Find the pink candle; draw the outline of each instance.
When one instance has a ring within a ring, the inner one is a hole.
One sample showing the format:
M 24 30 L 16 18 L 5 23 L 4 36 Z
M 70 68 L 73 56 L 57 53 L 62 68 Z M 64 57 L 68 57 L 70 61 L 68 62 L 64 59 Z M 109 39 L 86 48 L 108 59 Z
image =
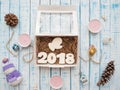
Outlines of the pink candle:
M 21 47 L 27 47 L 31 44 L 31 40 L 29 35 L 27 34 L 21 34 L 18 38 L 18 43 L 19 43 Z
M 55 89 L 58 89 L 62 87 L 63 83 L 63 82 L 60 76 L 53 76 L 50 80 L 50 86 Z
M 101 31 L 102 27 L 102 25 L 100 21 L 96 19 L 94 19 L 90 21 L 88 25 L 88 29 L 93 33 L 97 33 Z

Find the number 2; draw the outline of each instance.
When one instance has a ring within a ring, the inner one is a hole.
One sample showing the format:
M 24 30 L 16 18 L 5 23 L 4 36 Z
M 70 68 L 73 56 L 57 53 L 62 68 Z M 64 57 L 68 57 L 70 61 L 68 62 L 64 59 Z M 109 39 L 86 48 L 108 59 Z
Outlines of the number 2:
M 43 52 L 40 52 L 38 55 L 38 56 L 40 59 L 39 58 L 38 63 L 47 63 L 46 57 L 47 59 L 47 53 Z

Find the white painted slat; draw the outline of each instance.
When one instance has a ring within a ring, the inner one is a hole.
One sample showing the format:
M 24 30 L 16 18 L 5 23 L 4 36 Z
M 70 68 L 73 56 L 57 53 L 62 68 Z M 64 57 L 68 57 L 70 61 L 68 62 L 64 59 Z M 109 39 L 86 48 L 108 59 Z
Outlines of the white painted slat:
M 40 74 L 39 72 L 40 78 L 40 86 L 39 90 L 50 90 L 50 86 L 49 82 L 50 78 L 50 69 L 48 68 L 40 67 Z M 43 21 L 44 21 L 48 21 L 44 23 L 46 23 L 45 26 L 45 28 L 44 26 L 42 30 L 41 28 L 41 32 L 50 32 L 50 18 L 47 16 L 46 15 L 43 19 Z M 50 3 L 50 1 L 48 0 L 41 0 L 40 3 L 42 5 L 49 5 Z M 44 19 L 45 19 L 46 20 L 44 20 Z
M 70 67 L 66 68 L 61 68 L 61 76 L 63 80 L 64 84 L 64 87 L 63 85 L 62 90 L 70 90 Z M 65 34 L 70 33 L 71 28 L 70 27 L 70 15 L 63 15 L 65 14 L 61 15 L 61 28 L 60 32 L 63 33 L 67 33 Z
M 96 64 L 92 62 L 90 62 L 90 69 L 89 67 L 90 71 L 89 75 L 90 77 L 89 76 L 90 80 L 89 78 L 90 82 L 90 90 L 93 90 L 94 87 L 95 90 L 99 90 L 99 87 L 96 85 L 98 81 L 99 77 L 99 64 Z M 101 19 L 99 18 L 100 16 L 100 1 L 98 0 L 90 0 L 90 20 L 95 19 Z M 100 55 L 100 34 L 102 33 L 99 33 L 95 35 L 90 33 L 90 45 L 93 45 L 91 44 L 95 45 L 95 46 L 97 50 L 97 52 L 93 57 L 95 60 L 99 61 Z
M 30 26 L 30 4 L 29 0 L 20 0 L 20 34 L 26 33 L 29 34 Z M 19 64 L 20 70 L 22 73 L 24 79 L 23 80 L 22 84 L 20 86 L 20 90 L 29 90 L 30 84 L 30 75 L 29 77 L 30 69 L 30 65 L 29 64 L 24 62 L 22 58 L 24 54 L 29 52 L 29 49 L 25 49 L 27 48 L 23 49 L 20 53 L 20 57 L 19 55 L 20 59 L 20 63 Z M 29 54 L 28 57 L 25 58 L 29 58 Z
M 56 14 L 51 14 L 50 22 L 51 28 L 50 29 L 50 33 L 59 33 L 60 31 L 60 15 L 59 14 L 55 15 Z M 60 74 L 60 69 L 58 68 L 52 68 L 50 72 L 50 77 L 57 75 L 59 76 Z M 60 0 L 51 0 L 50 5 L 60 5 Z M 54 90 L 52 87 L 51 90 Z
M 31 0 L 30 4 L 31 3 L 30 7 L 31 5 L 30 10 L 31 8 L 30 17 L 30 35 L 32 39 L 33 43 L 32 41 L 32 45 L 34 42 L 34 36 L 36 25 L 35 27 L 36 23 L 36 19 L 38 18 L 36 18 L 37 14 L 37 12 L 39 4 L 39 0 Z M 30 90 L 34 90 L 35 87 L 39 88 L 37 89 L 40 90 L 39 87 L 40 89 L 39 84 L 40 80 L 39 77 L 40 79 L 39 71 L 39 67 L 36 67 L 35 64 L 35 60 L 33 60 L 30 64 L 30 87 L 29 85 L 30 89 Z M 31 52 L 33 52 L 32 48 L 30 51 Z
M 78 7 L 76 8 L 79 9 L 80 4 L 81 6 L 81 1 L 79 0 L 72 0 L 70 1 L 71 5 Z M 78 13 L 79 14 L 80 14 L 79 10 Z M 78 20 L 80 20 L 79 18 Z
M 5 23 L 4 18 L 5 14 L 9 13 L 9 0 L 6 2 L 3 0 L 1 0 L 0 5 L 0 39 L 1 37 L 0 44 L 0 60 L 1 58 L 0 62 L 1 60 L 2 61 L 3 58 L 8 57 L 9 59 L 9 55 L 8 51 L 7 51 L 5 46 L 7 42 L 6 40 L 10 39 L 9 38 L 9 28 Z M 1 87 L 0 88 L 3 90 L 9 90 L 10 86 L 8 84 L 6 80 L 6 77 L 3 72 L 2 67 L 2 62 L 1 62 L 0 63 L 0 67 L 1 65 L 0 70 L 0 85 Z
M 111 22 L 110 26 L 112 26 L 110 28 L 111 32 L 111 36 L 113 40 L 113 44 L 112 42 L 110 49 L 111 47 L 110 58 L 113 59 L 115 62 L 114 61 L 115 65 L 115 71 L 114 75 L 111 79 L 109 83 L 110 83 L 109 87 L 110 85 L 110 90 L 119 90 L 120 88 L 118 84 L 119 82 L 120 84 L 120 79 L 119 81 L 120 75 L 120 71 L 119 73 L 120 65 L 119 66 L 120 58 L 120 11 L 119 13 L 120 9 L 120 1 L 118 0 L 112 0 L 111 3 L 110 7 L 111 13 L 110 18 L 111 16 Z
M 110 54 L 111 50 L 110 45 L 103 45 L 102 41 L 103 39 L 103 38 L 107 37 L 111 37 L 110 22 L 110 12 L 111 14 L 110 9 L 110 2 L 109 1 L 101 0 L 100 5 L 101 9 L 100 7 L 100 13 L 101 21 L 103 25 L 103 28 L 101 32 L 102 33 L 101 36 L 101 44 L 100 42 L 102 51 L 103 56 L 102 54 L 102 59 L 100 67 L 100 77 L 101 75 L 103 72 L 103 71 L 105 68 L 110 59 Z M 108 84 L 104 85 L 106 86 L 102 86 L 101 85 L 100 90 L 109 90 L 110 88 L 109 82 Z M 105 22 L 102 18 L 104 15 L 106 17 L 106 21 Z
M 76 67 L 72 68 L 71 69 L 71 80 L 70 89 L 73 90 L 80 90 L 80 84 L 79 79 L 80 65 L 79 67 L 80 63 L 80 59 L 78 59 L 79 61 L 78 60 L 78 65 Z M 71 3 L 71 5 L 76 5 L 77 9 L 77 15 L 80 15 L 79 12 L 80 14 L 79 8 L 80 0 L 72 0 Z M 80 45 L 81 41 L 80 43 L 80 37 L 81 37 L 80 33 L 81 33 L 80 29 L 78 26 L 79 32 L 79 45 Z M 79 17 L 79 16 L 77 16 L 77 19 L 81 19 Z M 78 25 L 80 25 L 80 24 L 79 20 L 78 21 Z M 78 50 L 79 52 L 80 54 L 80 50 Z M 80 46 L 79 46 L 79 47 L 80 47 Z
M 66 33 L 66 34 L 69 34 L 71 30 L 71 25 L 70 25 L 71 19 L 70 18 L 72 17 L 70 15 L 65 14 L 61 15 L 61 17 L 60 17 L 60 25 L 61 27 L 60 28 L 62 29 L 60 30 L 61 33 Z M 71 87 L 71 82 L 70 81 L 72 80 L 70 79 L 71 73 L 70 73 L 70 68 L 61 68 L 61 76 L 63 80 L 63 83 L 64 83 L 63 87 L 61 88 L 61 90 L 70 90 L 70 87 Z M 66 5 L 67 6 L 67 5 L 70 5 L 70 0 L 61 0 L 61 5 Z M 68 4 L 66 5 L 66 4 Z
M 10 0 L 10 13 L 14 13 L 18 18 L 19 19 L 19 11 L 20 13 L 19 8 L 19 4 L 18 0 L 13 0 L 15 1 Z M 17 41 L 18 41 L 18 37 L 20 29 L 19 30 L 20 23 L 18 23 L 18 25 L 14 28 L 10 28 L 10 32 L 11 34 L 13 30 L 15 32 L 12 40 L 10 44 L 10 48 L 13 52 L 12 48 L 13 44 L 16 44 L 14 43 L 18 44 Z M 11 54 L 10 53 L 10 57 L 11 63 L 13 63 L 14 64 L 16 69 L 19 70 L 19 60 L 20 62 L 19 56 L 15 57 Z M 14 90 L 19 90 L 19 86 L 15 87 L 10 87 L 10 90 L 16 89 Z M 14 3 L 15 3 L 15 4 L 14 5 Z M 21 21 L 19 21 L 19 22 L 20 22 Z
M 79 12 L 78 10 L 79 14 L 79 18 L 80 16 L 79 21 L 80 28 L 79 26 L 80 30 L 79 28 L 80 34 L 80 56 L 84 58 L 84 59 L 88 59 L 88 51 L 87 53 L 89 46 L 89 32 L 87 26 L 87 25 L 89 22 L 89 1 L 87 0 L 81 0 L 79 8 Z M 80 60 L 81 64 L 80 62 L 80 71 L 78 72 L 81 72 L 86 75 L 86 77 L 88 81 L 88 83 L 85 85 L 84 86 L 82 82 L 80 82 L 80 90 L 89 90 L 89 83 L 90 83 L 89 80 L 89 62 L 86 62 L 81 59 Z

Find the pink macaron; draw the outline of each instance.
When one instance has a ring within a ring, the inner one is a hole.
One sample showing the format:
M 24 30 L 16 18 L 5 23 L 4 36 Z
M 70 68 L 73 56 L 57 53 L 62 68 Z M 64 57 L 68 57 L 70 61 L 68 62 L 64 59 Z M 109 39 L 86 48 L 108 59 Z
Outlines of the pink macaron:
M 102 25 L 100 21 L 96 19 L 94 19 L 90 21 L 88 25 L 88 27 L 89 31 L 93 33 L 97 33 L 101 31 L 102 29 Z
M 24 33 L 25 34 L 21 34 L 18 38 L 18 42 L 21 47 L 28 47 L 31 43 L 31 39 L 29 35 Z
M 55 89 L 58 89 L 62 87 L 63 86 L 63 82 L 61 77 L 59 76 L 53 76 L 50 80 L 50 86 Z

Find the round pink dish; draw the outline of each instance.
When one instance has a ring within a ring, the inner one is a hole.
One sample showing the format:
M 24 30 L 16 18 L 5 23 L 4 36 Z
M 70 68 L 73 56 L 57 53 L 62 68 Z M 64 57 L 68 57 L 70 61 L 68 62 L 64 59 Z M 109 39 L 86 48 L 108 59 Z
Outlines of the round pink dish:
M 31 39 L 29 35 L 27 34 L 21 34 L 18 38 L 18 42 L 21 47 L 28 47 L 31 43 Z
M 97 33 L 101 31 L 102 27 L 102 25 L 100 21 L 96 19 L 94 19 L 90 21 L 88 25 L 89 32 L 90 31 L 93 33 Z
M 55 89 L 58 89 L 62 87 L 63 86 L 63 82 L 60 76 L 53 76 L 50 80 L 50 86 Z

